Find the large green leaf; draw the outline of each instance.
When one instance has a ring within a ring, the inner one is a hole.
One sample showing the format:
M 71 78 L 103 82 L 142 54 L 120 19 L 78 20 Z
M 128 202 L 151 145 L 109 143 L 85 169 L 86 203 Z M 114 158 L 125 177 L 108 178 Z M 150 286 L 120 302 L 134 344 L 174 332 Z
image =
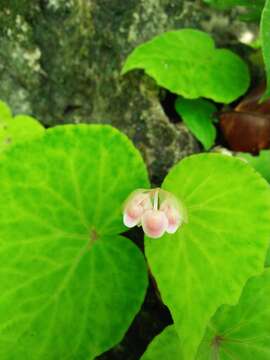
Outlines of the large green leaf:
M 270 97 L 270 0 L 266 0 L 264 9 L 263 9 L 261 21 L 261 36 L 263 55 L 264 59 L 267 78 L 267 89 L 264 98 L 266 98 Z
M 270 297 L 270 269 L 267 269 L 261 276 L 250 279 L 244 289 L 239 302 L 236 306 L 224 306 L 220 308 L 211 321 L 209 325 L 203 341 L 199 349 L 197 360 L 219 359 L 220 360 L 240 359 L 249 360 L 270 360 L 270 305 L 269 301 Z
M 217 312 L 209 324 L 203 340 L 200 346 L 196 360 L 229 360 L 233 359 L 246 360 L 269 360 L 270 356 L 270 306 L 269 302 L 270 294 L 270 269 L 267 269 L 261 276 L 250 279 L 244 289 L 239 302 L 236 306 L 222 306 Z M 141 360 L 183 360 L 182 351 L 179 337 L 174 326 L 169 326 L 151 342 Z
M 48 131 L 39 139 L 12 147 L 1 162 L 0 173 L 0 320 L 0 360 L 40 360 L 91 359 L 120 341 L 143 301 L 147 282 L 145 262 L 139 249 L 127 239 L 117 235 L 124 230 L 121 211 L 123 202 L 134 188 L 149 186 L 145 166 L 138 152 L 125 136 L 109 126 L 87 125 L 57 127 Z
M 194 99 L 201 97 L 209 98 L 221 103 L 230 103 L 241 95 L 247 90 L 250 81 L 249 72 L 246 64 L 234 53 L 226 49 L 215 49 L 215 45 L 212 39 L 208 34 L 198 30 L 190 29 L 167 32 L 138 47 L 130 54 L 125 63 L 122 72 L 122 74 L 134 69 L 144 69 L 146 73 L 155 79 L 159 85 L 169 90 L 186 98 Z
M 159 239 L 146 239 L 146 254 L 153 274 L 157 282 L 163 300 L 170 310 L 180 337 L 184 360 L 193 360 L 209 320 L 221 304 L 234 304 L 238 299 L 244 285 L 248 278 L 262 271 L 269 241 L 270 227 L 270 192 L 268 183 L 247 164 L 239 159 L 218 154 L 201 154 L 186 158 L 173 168 L 166 178 L 162 187 L 166 190 L 175 194 L 186 208 L 187 222 L 173 235 L 166 235 Z
M 43 126 L 35 119 L 27 115 L 18 115 L 13 117 L 10 109 L 4 102 L 0 101 L 0 152 L 6 150 L 12 145 L 34 139 L 42 135 L 45 130 Z
M 237 156 L 241 158 L 246 160 L 252 166 L 270 183 L 270 150 L 261 150 L 259 154 L 256 156 L 253 155 L 248 153 L 238 153 Z
M 216 129 L 213 123 L 214 119 L 214 114 L 217 110 L 214 104 L 204 99 L 193 100 L 181 98 L 176 99 L 175 108 L 178 114 L 182 117 L 183 121 L 196 138 L 201 142 L 206 150 L 210 148 L 214 145 L 216 134 Z

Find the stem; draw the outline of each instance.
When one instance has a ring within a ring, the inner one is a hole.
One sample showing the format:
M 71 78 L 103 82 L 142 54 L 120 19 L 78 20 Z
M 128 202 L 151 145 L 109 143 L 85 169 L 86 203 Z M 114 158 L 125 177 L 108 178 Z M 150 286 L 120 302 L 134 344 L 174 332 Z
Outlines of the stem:
M 154 205 L 153 209 L 156 210 L 158 210 L 158 196 L 159 190 L 156 190 L 154 196 Z

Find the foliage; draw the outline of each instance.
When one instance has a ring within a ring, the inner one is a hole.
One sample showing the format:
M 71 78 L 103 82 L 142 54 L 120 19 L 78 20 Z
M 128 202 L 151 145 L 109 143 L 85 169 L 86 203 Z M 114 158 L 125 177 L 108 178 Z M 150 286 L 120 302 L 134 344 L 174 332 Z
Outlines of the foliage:
M 157 282 L 163 300 L 170 310 L 178 333 L 180 337 L 184 360 L 189 360 L 193 359 L 203 336 L 206 327 L 211 317 L 222 303 L 233 304 L 237 302 L 243 287 L 248 278 L 262 271 L 267 249 L 269 243 L 270 223 L 270 192 L 268 184 L 247 164 L 239 159 L 217 154 L 200 154 L 184 159 L 170 171 L 163 184 L 163 189 L 175 194 L 186 208 L 188 220 L 178 232 L 169 236 L 165 235 L 160 239 L 153 240 L 146 238 L 146 255 L 152 272 Z
M 196 138 L 201 142 L 206 150 L 207 150 L 213 146 L 215 141 L 216 135 L 216 129 L 213 123 L 215 119 L 214 114 L 217 110 L 214 104 L 208 101 L 203 99 L 191 100 L 178 97 L 175 104 L 175 108 L 178 114 L 182 117 L 183 121 Z
M 186 98 L 193 99 L 201 97 L 209 98 L 217 102 L 230 103 L 247 91 L 250 81 L 248 68 L 241 58 L 228 49 L 216 49 L 213 39 L 206 33 L 192 29 L 185 29 L 183 30 L 167 32 L 156 37 L 150 41 L 137 47 L 128 57 L 123 67 L 122 74 L 134 69 L 143 69 L 149 75 L 154 78 L 159 85 L 173 92 Z
M 252 155 L 248 153 L 238 153 L 237 156 L 249 162 L 256 170 L 257 171 L 270 183 L 270 150 L 261 150 L 259 154 L 256 156 Z
M 267 89 L 264 98 L 266 98 L 270 97 L 270 0 L 266 0 L 264 9 L 262 14 L 261 25 L 261 33 L 262 47 L 264 60 L 265 64 L 267 79 Z
M 212 6 L 217 8 L 218 9 L 224 10 L 229 9 L 235 6 L 240 6 L 245 8 L 247 12 L 246 14 L 241 16 L 242 21 L 243 20 L 252 21 L 257 21 L 260 19 L 262 10 L 265 2 L 265 0 L 204 0 L 205 3 Z
M 103 125 L 64 125 L 45 131 L 33 118 L 29 119 L 35 131 L 31 127 L 24 133 L 25 117 L 20 115 L 12 134 L 14 140 L 0 160 L 0 201 L 1 207 L 0 230 L 0 360 L 28 359 L 53 360 L 72 358 L 92 359 L 120 342 L 143 302 L 147 285 L 147 270 L 143 254 L 131 241 L 119 235 L 125 230 L 122 220 L 123 202 L 134 189 L 150 188 L 145 165 L 139 153 L 125 136 L 112 127 Z M 158 239 L 145 239 L 146 257 L 165 304 L 169 307 L 175 324 L 166 333 L 162 353 L 155 349 L 162 359 L 193 360 L 203 338 L 209 334 L 208 321 L 222 304 L 236 304 L 247 279 L 262 271 L 269 242 L 270 224 L 270 189 L 266 181 L 245 162 L 236 158 L 215 154 L 192 155 L 179 163 L 169 172 L 161 188 L 176 196 L 186 220 L 174 234 L 167 234 Z M 204 113 L 214 109 L 208 101 L 200 99 L 185 101 L 186 109 L 190 110 L 190 103 Z M 0 122 L 4 125 L 14 123 L 10 109 L 2 102 L 0 108 Z M 224 318 L 227 325 L 233 320 L 230 311 L 224 310 L 224 316 L 216 317 L 218 326 Z M 143 359 L 151 359 L 152 344 Z M 169 350 L 165 345 L 170 344 L 173 335 L 173 341 Z M 262 329 L 253 321 L 258 332 Z
M 268 360 L 270 351 L 269 341 L 270 325 L 270 309 L 269 305 L 270 289 L 270 269 L 266 269 L 263 274 L 257 277 L 250 279 L 245 287 L 239 302 L 236 306 L 224 306 L 219 309 L 209 324 L 203 340 L 200 346 L 196 360 L 203 360 L 216 359 L 225 360 L 229 359 L 262 360 Z M 157 360 L 161 359 L 168 360 L 174 359 L 183 360 L 180 339 L 173 325 L 168 327 L 159 335 L 153 340 L 141 360 Z
M 31 140 L 40 136 L 44 133 L 44 129 L 42 125 L 35 119 L 29 116 L 25 115 L 18 115 L 13 117 L 10 109 L 4 102 L 0 101 L 0 151 L 6 150 L 11 145 L 15 143 L 19 143 L 24 142 L 27 140 Z
M 146 268 L 142 254 L 130 241 L 118 235 L 124 230 L 121 218 L 122 204 L 125 198 L 135 187 L 148 186 L 146 170 L 139 153 L 123 135 L 109 126 L 79 125 L 57 127 L 47 131 L 42 138 L 12 148 L 2 160 L 0 172 L 0 198 L 1 208 L 0 231 L 0 317 L 1 321 L 0 344 L 0 358 L 4 360 L 19 359 L 65 359 L 69 358 L 92 359 L 121 340 L 143 300 L 146 288 Z
M 167 360 L 183 360 L 182 354 L 182 350 L 181 346 L 180 339 L 175 329 L 174 325 L 170 325 L 163 330 L 160 334 L 155 337 L 148 347 L 144 354 L 141 358 L 141 360 L 160 360 L 158 359 Z

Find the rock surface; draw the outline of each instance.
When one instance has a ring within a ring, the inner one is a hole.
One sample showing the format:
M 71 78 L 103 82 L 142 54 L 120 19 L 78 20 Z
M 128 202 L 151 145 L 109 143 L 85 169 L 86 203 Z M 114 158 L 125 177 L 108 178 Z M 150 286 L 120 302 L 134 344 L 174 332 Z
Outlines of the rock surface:
M 35 116 L 48 126 L 66 123 L 109 123 L 126 133 L 141 151 L 147 163 L 153 181 L 158 184 L 171 166 L 177 161 L 187 155 L 199 150 L 198 144 L 184 126 L 171 123 L 165 114 L 160 103 L 160 92 L 155 83 L 139 72 L 134 72 L 123 77 L 119 74 L 125 58 L 137 45 L 164 31 L 186 27 L 200 28 L 214 33 L 217 41 L 221 44 L 228 42 L 239 23 L 232 17 L 221 15 L 203 6 L 201 0 L 35 0 L 2 0 L 0 11 L 0 98 L 7 102 L 16 113 L 27 113 Z
M 159 183 L 171 165 L 181 158 L 198 150 L 198 144 L 185 128 L 171 123 L 165 114 L 160 103 L 158 87 L 152 81 L 138 72 L 121 78 L 120 71 L 124 60 L 135 46 L 166 30 L 188 27 L 200 27 L 200 23 L 207 20 L 207 16 L 198 11 L 197 1 L 161 0 L 88 0 L 42 0 L 38 1 L 20 0 L 2 0 L 3 4 L 0 10 L 0 38 L 1 42 L 0 57 L 0 98 L 9 103 L 15 113 L 25 113 L 32 114 L 48 126 L 66 123 L 109 123 L 123 131 L 131 138 L 142 152 L 150 169 L 150 173 L 154 182 Z

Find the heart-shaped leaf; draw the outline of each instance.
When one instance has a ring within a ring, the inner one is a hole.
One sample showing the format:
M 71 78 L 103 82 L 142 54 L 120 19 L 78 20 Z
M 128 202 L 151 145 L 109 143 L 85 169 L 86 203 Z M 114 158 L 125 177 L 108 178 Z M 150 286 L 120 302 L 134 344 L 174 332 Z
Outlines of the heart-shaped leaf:
M 261 276 L 250 279 L 244 289 L 238 304 L 235 306 L 222 306 L 217 312 L 210 323 L 198 352 L 198 356 L 196 360 L 207 360 L 211 358 L 223 360 L 231 359 L 260 360 L 269 360 L 270 356 L 270 306 L 269 302 L 270 294 L 270 269 L 267 269 Z
M 209 98 L 221 103 L 229 103 L 245 93 L 249 85 L 250 80 L 248 68 L 241 58 L 229 50 L 225 49 L 216 49 L 214 42 L 208 34 L 198 30 L 190 29 L 183 29 L 183 30 L 167 32 L 138 47 L 130 54 L 125 63 L 122 72 L 123 74 L 134 69 L 143 69 L 147 74 L 155 79 L 158 84 L 174 93 L 181 95 L 186 98 L 194 99 L 201 97 Z
M 147 282 L 147 270 L 140 250 L 128 240 L 118 235 L 125 229 L 122 223 L 122 203 L 134 188 L 149 186 L 145 166 L 138 152 L 126 137 L 109 126 L 87 125 L 57 127 L 47 131 L 43 137 L 11 148 L 1 162 L 0 175 L 0 204 L 1 209 L 0 230 L 0 360 L 29 359 L 47 360 L 92 359 L 120 341 L 143 301 Z
M 247 164 L 239 159 L 218 154 L 201 154 L 186 158 L 173 168 L 166 178 L 162 187 L 176 195 L 186 209 L 187 221 L 174 235 L 166 235 L 159 239 L 146 239 L 146 254 L 153 274 L 157 282 L 163 300 L 171 311 L 177 331 L 180 337 L 184 360 L 193 360 L 206 328 L 210 319 L 220 305 L 236 303 L 243 287 L 248 278 L 262 271 L 269 241 L 270 227 L 270 189 L 266 181 Z
M 182 117 L 183 121 L 196 138 L 201 142 L 206 150 L 212 147 L 215 141 L 216 133 L 216 129 L 213 123 L 214 119 L 214 114 L 217 110 L 214 104 L 204 99 L 200 99 L 192 100 L 181 98 L 179 97 L 176 101 L 175 106 L 176 112 Z
M 253 278 L 249 280 L 244 289 L 238 304 L 235 306 L 222 306 L 217 312 L 210 322 L 203 340 L 200 346 L 196 360 L 208 360 L 212 359 L 225 360 L 236 359 L 255 360 L 269 360 L 270 356 L 270 307 L 269 303 L 270 293 L 270 269 L 267 269 L 262 275 Z M 182 351 L 179 337 L 173 324 L 164 329 L 162 333 L 155 337 L 147 349 L 141 360 L 183 360 Z

